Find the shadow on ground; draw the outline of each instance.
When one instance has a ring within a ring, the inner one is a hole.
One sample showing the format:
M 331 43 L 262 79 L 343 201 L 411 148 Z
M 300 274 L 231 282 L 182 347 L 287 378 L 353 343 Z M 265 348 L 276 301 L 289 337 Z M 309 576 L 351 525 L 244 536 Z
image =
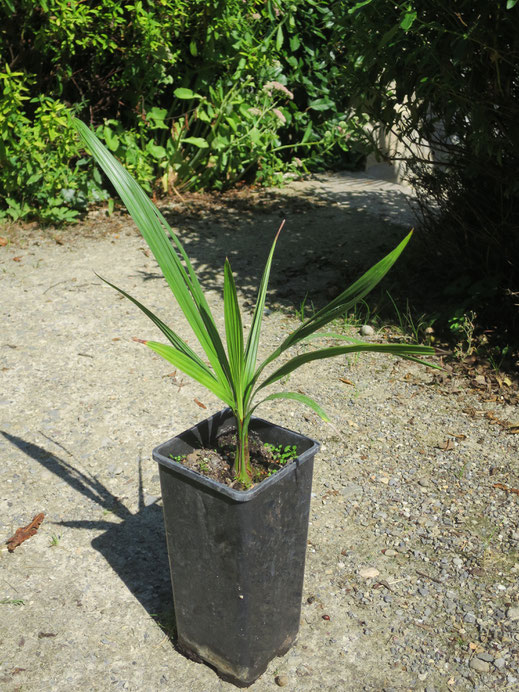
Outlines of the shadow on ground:
M 272 242 L 282 220 L 287 220 L 278 242 L 271 273 L 269 306 L 291 310 L 300 306 L 305 297 L 317 306 L 329 301 L 397 244 L 410 228 L 406 195 L 397 190 L 372 190 L 367 182 L 366 190 L 340 191 L 319 188 L 319 194 L 313 193 L 311 187 L 307 191 L 296 195 L 281 191 L 239 194 L 193 196 L 182 203 L 166 205 L 160 209 L 181 239 L 205 290 L 220 289 L 225 257 L 229 258 L 236 277 L 237 286 L 246 304 L 253 304 Z M 145 280 L 158 279 L 160 275 L 153 272 L 140 276 Z M 377 213 L 373 213 L 376 203 Z
M 163 521 L 162 510 L 155 502 L 146 507 L 143 496 L 141 470 L 139 465 L 139 501 L 137 513 L 133 514 L 95 477 L 80 471 L 67 461 L 39 446 L 0 430 L 5 439 L 35 461 L 70 485 L 73 489 L 120 519 L 119 523 L 108 521 L 74 520 L 58 522 L 60 526 L 104 532 L 92 540 L 92 547 L 102 555 L 145 609 L 159 624 L 167 634 L 172 635 L 174 626 L 174 614 L 169 573 L 169 566 Z

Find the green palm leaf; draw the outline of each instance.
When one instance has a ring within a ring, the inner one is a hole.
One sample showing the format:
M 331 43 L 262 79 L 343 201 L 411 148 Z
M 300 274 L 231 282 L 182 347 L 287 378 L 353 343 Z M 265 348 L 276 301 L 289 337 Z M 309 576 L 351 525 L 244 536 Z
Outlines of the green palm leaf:
M 183 248 L 163 217 L 138 184 L 84 123 L 74 118 L 74 125 L 98 164 L 110 179 L 150 248 L 162 271 L 180 307 L 220 380 L 230 382 L 232 379 L 226 354 L 209 307 L 192 267 Z M 182 264 L 181 260 L 171 243 L 170 236 L 187 266 L 187 272 Z
M 148 316 L 163 333 L 176 349 L 184 353 L 195 361 L 210 374 L 212 373 L 203 362 L 182 339 L 153 313 L 137 300 L 123 290 L 97 274 L 99 278 L 111 287 L 116 290 L 132 302 Z
M 407 344 L 382 344 L 360 343 L 346 346 L 338 346 L 321 349 L 296 356 L 282 365 L 269 376 L 257 387 L 257 391 L 273 383 L 286 376 L 303 365 L 312 361 L 324 359 L 357 352 L 379 352 L 404 357 L 409 357 L 413 355 L 434 355 L 434 351 L 433 347 Z
M 244 348 L 242 323 L 235 284 L 230 264 L 226 258 L 224 269 L 224 314 L 228 355 L 234 388 L 236 401 L 238 403 L 242 400 L 243 386 Z
M 316 412 L 324 421 L 329 422 L 329 418 L 323 408 L 314 400 L 306 395 L 296 392 L 280 392 L 278 393 L 274 393 L 266 397 L 253 407 L 252 412 L 258 406 L 263 403 L 270 400 L 281 399 L 294 400 L 302 404 L 307 406 Z
M 412 235 L 412 230 L 396 248 L 376 264 L 336 298 L 316 313 L 290 334 L 286 338 L 278 348 L 261 364 L 255 374 L 254 382 L 256 382 L 260 374 L 266 366 L 281 355 L 285 350 L 310 336 L 315 332 L 343 314 L 357 303 L 375 287 L 387 273 L 396 261 L 409 241 Z
M 229 406 L 232 407 L 234 402 L 226 389 L 205 367 L 201 367 L 197 361 L 174 347 L 151 341 L 143 341 L 149 348 L 204 386 L 212 392 Z
M 275 237 L 266 263 L 264 272 L 261 281 L 248 339 L 245 354 L 245 380 L 248 386 L 248 394 L 250 394 L 252 381 L 255 379 L 254 374 L 259 343 L 261 326 L 265 303 L 268 284 L 275 246 L 285 222 L 284 220 L 280 226 Z

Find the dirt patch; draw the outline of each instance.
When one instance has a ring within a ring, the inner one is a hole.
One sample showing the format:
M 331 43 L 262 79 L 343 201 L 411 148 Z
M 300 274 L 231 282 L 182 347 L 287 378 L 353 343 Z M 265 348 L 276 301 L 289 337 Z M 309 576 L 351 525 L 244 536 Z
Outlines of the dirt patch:
M 92 237 L 83 236 L 80 227 L 61 244 L 44 233 L 0 248 L 1 315 L 0 358 L 0 531 L 4 548 L 0 553 L 0 683 L 9 692 L 100 690 L 211 692 L 235 689 L 206 666 L 188 660 L 175 649 L 174 615 L 157 469 L 150 450 L 223 407 L 217 399 L 131 338 L 160 338 L 148 319 L 98 279 L 94 271 L 119 285 L 156 312 L 190 344 L 191 336 L 150 253 L 126 217 L 110 220 L 100 215 L 91 219 Z M 259 415 L 322 442 L 315 464 L 301 627 L 297 644 L 250 688 L 256 692 L 272 690 L 279 676 L 290 690 L 432 690 L 513 689 L 519 682 L 519 495 L 501 488 L 519 489 L 517 408 L 510 399 L 485 400 L 456 370 L 443 380 L 415 363 L 371 355 L 335 359 L 292 373 L 288 386 L 319 400 L 334 424 L 326 425 L 311 411 L 276 400 L 258 411 Z M 301 300 L 323 300 L 334 285 L 343 286 L 395 244 L 408 230 L 400 189 L 359 176 L 332 176 L 274 192 L 277 206 L 234 208 L 234 204 L 191 214 L 172 207 L 176 227 L 208 292 L 208 301 L 223 332 L 222 269 L 226 255 L 233 263 L 246 327 L 268 250 L 283 215 L 288 219 L 275 258 L 259 357 L 264 358 L 298 324 Z M 37 533 L 9 554 L 5 541 L 41 511 L 46 516 Z M 386 335 L 375 332 L 369 339 L 382 340 Z

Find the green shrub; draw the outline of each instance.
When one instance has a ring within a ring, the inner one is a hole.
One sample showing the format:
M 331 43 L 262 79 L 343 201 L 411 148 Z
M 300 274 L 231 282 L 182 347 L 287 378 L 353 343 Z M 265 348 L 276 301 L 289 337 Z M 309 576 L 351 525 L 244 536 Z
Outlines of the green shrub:
M 440 274 L 436 274 L 435 286 L 445 282 L 448 288 L 461 278 L 464 286 L 454 302 L 465 311 L 475 309 L 481 317 L 486 304 L 491 314 L 496 312 L 495 300 L 508 304 L 509 318 L 517 314 L 514 295 L 519 278 L 519 180 L 513 172 L 519 168 L 519 6 L 516 0 L 460 0 L 454 4 L 438 0 L 409 0 L 390 3 L 379 0 L 350 2 L 349 12 L 343 16 L 341 29 L 347 56 L 343 71 L 344 89 L 355 96 L 351 104 L 358 116 L 367 115 L 373 123 L 380 123 L 404 142 L 429 142 L 433 149 L 434 161 L 423 160 L 411 149 L 401 154 L 409 166 L 412 181 L 419 195 L 425 229 L 434 246 L 433 256 L 442 251 Z M 481 286 L 482 275 L 491 288 Z
M 74 133 L 69 124 L 69 110 L 60 102 L 44 96 L 29 98 L 31 80 L 24 73 L 11 71 L 7 66 L 5 72 L 0 72 L 2 95 L 0 103 L 0 157 L 1 169 L 0 178 L 4 194 L 5 206 L 0 209 L 0 219 L 16 220 L 33 217 L 43 222 L 71 222 L 88 203 L 106 197 L 100 186 L 100 175 L 95 176 L 89 163 L 79 158 L 80 150 Z M 34 114 L 32 120 L 24 114 L 23 106 L 28 100 Z
M 339 38 L 334 30 L 341 4 L 331 5 L 323 0 L 264 1 L 220 0 L 162 0 L 154 4 L 140 1 L 85 3 L 80 0 L 47 0 L 37 4 L 28 0 L 0 2 L 0 50 L 15 73 L 6 70 L 3 83 L 23 97 L 15 100 L 4 92 L 1 108 L 12 125 L 2 130 L 2 141 L 12 169 L 10 173 L 0 172 L 0 184 L 7 189 L 11 205 L 2 212 L 21 218 L 32 216 L 51 221 L 68 220 L 83 206 L 100 195 L 99 181 L 81 160 L 63 116 L 70 111 L 89 121 L 101 138 L 147 190 L 167 192 L 172 189 L 223 189 L 238 182 L 279 183 L 288 175 L 345 160 L 351 128 L 344 118 L 345 96 L 339 91 Z M 39 165 L 36 153 L 22 154 L 22 140 L 49 157 L 52 181 L 40 188 L 24 185 Z M 52 111 L 58 118 L 63 140 L 58 147 L 54 130 L 43 115 Z M 75 202 L 68 215 L 63 209 L 63 198 Z M 73 176 L 81 192 L 61 192 L 76 190 L 70 182 Z

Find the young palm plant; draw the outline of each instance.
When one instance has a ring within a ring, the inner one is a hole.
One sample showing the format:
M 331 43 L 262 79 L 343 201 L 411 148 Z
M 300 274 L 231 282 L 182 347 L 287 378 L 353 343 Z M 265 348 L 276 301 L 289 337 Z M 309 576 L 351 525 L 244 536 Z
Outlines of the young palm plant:
M 252 475 L 249 456 L 248 429 L 252 414 L 260 404 L 273 399 L 290 399 L 307 405 L 327 422 L 328 416 L 316 401 L 298 392 L 273 392 L 261 398 L 264 389 L 280 380 L 298 368 L 312 361 L 363 351 L 380 352 L 415 360 L 417 356 L 434 355 L 434 348 L 419 345 L 366 343 L 350 337 L 331 335 L 349 343 L 311 350 L 288 359 L 264 377 L 264 369 L 291 347 L 314 336 L 317 331 L 344 314 L 367 294 L 384 277 L 408 243 L 411 233 L 392 251 L 325 307 L 316 312 L 285 338 L 281 345 L 257 366 L 257 359 L 261 325 L 273 255 L 282 224 L 274 239 L 260 284 L 250 330 L 245 340 L 235 284 L 230 264 L 226 258 L 224 270 L 224 296 L 225 346 L 191 263 L 182 245 L 160 212 L 152 203 L 138 184 L 101 143 L 85 124 L 75 118 L 74 123 L 83 141 L 114 186 L 149 246 L 208 361 L 208 366 L 184 340 L 141 303 L 118 287 L 103 279 L 142 310 L 164 334 L 169 344 L 138 340 L 211 391 L 232 410 L 236 420 L 237 444 L 233 472 L 237 481 L 246 487 L 251 487 Z

